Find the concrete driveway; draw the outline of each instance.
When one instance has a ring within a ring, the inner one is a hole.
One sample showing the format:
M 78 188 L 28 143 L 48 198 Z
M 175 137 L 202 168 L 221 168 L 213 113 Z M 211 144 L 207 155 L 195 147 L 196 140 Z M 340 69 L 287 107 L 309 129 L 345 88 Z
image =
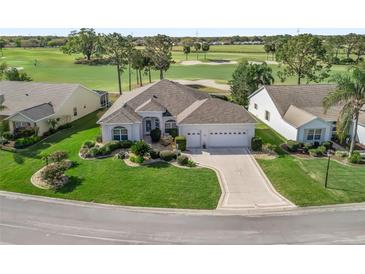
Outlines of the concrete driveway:
M 222 191 L 222 196 L 217 209 L 231 209 L 254 208 L 260 209 L 275 208 L 282 208 L 293 207 L 293 204 L 278 193 L 272 186 L 270 182 L 248 150 L 244 148 L 217 148 L 213 149 L 200 149 L 192 150 L 188 153 L 192 159 L 201 165 L 212 168 L 219 174 Z

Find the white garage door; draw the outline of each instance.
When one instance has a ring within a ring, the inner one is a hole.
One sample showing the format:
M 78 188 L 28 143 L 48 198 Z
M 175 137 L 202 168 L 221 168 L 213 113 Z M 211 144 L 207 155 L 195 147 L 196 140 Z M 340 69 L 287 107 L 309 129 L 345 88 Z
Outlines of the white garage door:
M 187 147 L 195 148 L 197 147 L 201 147 L 201 134 L 200 130 L 189 130 L 186 135 L 187 143 Z
M 244 147 L 249 146 L 249 142 L 247 132 L 246 130 L 234 130 L 236 129 L 229 130 L 225 129 L 227 130 L 218 130 L 210 131 L 208 134 L 208 142 L 207 146 L 210 147 Z

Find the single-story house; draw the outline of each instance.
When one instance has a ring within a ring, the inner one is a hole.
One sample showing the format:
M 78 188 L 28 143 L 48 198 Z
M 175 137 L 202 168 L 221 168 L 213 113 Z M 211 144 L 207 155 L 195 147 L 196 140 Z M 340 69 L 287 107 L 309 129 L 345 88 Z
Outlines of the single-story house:
M 321 142 L 330 140 L 336 131 L 336 123 L 341 110 L 341 106 L 336 106 L 332 107 L 325 113 L 322 103 L 327 94 L 337 87 L 331 84 L 311 84 L 309 85 L 271 85 L 263 86 L 249 96 L 249 112 L 254 115 L 266 124 L 288 139 L 300 142 Z M 360 115 L 357 136 L 357 140 L 364 145 L 365 141 L 365 112 Z
M 3 106 L 0 110 L 0 120 L 5 120 L 9 121 L 9 127 L 12 134 L 16 129 L 32 128 L 36 129 L 37 134 L 41 136 L 50 129 L 50 120 L 55 119 L 57 126 L 71 122 L 99 109 L 108 105 L 108 96 L 107 92 L 103 92 L 91 90 L 79 84 L 64 84 L 31 82 L 4 81 L 0 81 L 0 104 Z
M 213 98 L 208 94 L 175 82 L 167 80 L 162 80 L 123 94 L 100 119 L 97 123 L 101 124 L 103 141 L 118 140 L 140 140 L 148 136 L 153 129 L 159 128 L 163 135 L 169 135 L 172 129 L 176 129 L 180 135 L 186 136 L 187 142 L 187 147 L 193 148 L 208 147 L 250 147 L 251 140 L 255 133 L 255 120 L 243 107 L 217 98 Z

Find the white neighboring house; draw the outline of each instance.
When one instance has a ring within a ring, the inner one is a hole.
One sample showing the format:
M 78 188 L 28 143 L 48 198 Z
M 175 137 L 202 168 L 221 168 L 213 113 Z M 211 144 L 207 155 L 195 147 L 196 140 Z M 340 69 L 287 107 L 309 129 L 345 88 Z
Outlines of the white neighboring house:
M 336 85 L 324 84 L 316 84 L 314 85 L 281 85 L 263 86 L 253 93 L 249 98 L 250 99 L 248 111 L 254 115 L 266 124 L 288 139 L 300 142 L 310 143 L 327 141 L 331 139 L 336 130 L 336 122 L 340 113 L 341 106 L 336 106 L 329 109 L 325 115 L 322 103 L 323 100 L 329 92 L 335 89 Z M 357 138 L 360 143 L 365 144 L 365 112 L 360 115 Z
M 118 140 L 140 140 L 148 136 L 153 129 L 159 128 L 163 135 L 169 135 L 172 130 L 177 130 L 179 134 L 185 136 L 187 140 L 187 147 L 191 148 L 210 147 L 249 147 L 255 132 L 255 119 L 241 106 L 215 98 L 197 90 L 169 80 L 162 80 L 123 94 L 101 118 L 98 122 L 101 126 L 103 141 Z
M 108 105 L 108 93 L 91 90 L 79 84 L 63 84 L 32 82 L 0 81 L 0 101 L 4 107 L 0 111 L 0 120 L 8 120 L 10 129 L 13 134 L 15 129 L 30 128 L 36 128 L 38 136 L 42 135 L 50 129 L 49 119 L 57 119 L 57 126 L 74 121 L 88 114 Z

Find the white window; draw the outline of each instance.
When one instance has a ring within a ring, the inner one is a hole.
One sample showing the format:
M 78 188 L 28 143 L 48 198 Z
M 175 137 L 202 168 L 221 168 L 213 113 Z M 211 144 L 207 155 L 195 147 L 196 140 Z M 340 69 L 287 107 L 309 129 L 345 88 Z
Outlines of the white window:
M 265 113 L 265 119 L 268 121 L 270 121 L 270 112 L 266 110 Z
M 115 127 L 113 130 L 113 140 L 120 141 L 124 140 L 128 140 L 128 130 L 126 128 L 122 127 Z
M 165 122 L 165 129 L 170 129 L 177 128 L 176 121 L 174 120 L 169 120 Z
M 322 133 L 322 129 L 309 129 L 307 132 L 307 136 L 306 140 L 309 141 L 317 141 L 321 140 Z
M 31 124 L 29 122 L 19 121 L 15 121 L 14 124 L 14 128 L 27 128 L 31 127 Z
M 76 116 L 78 115 L 77 111 L 77 107 L 74 107 L 73 110 L 73 115 Z
M 258 107 L 258 106 L 255 102 L 254 105 L 254 109 L 256 109 L 257 111 Z

